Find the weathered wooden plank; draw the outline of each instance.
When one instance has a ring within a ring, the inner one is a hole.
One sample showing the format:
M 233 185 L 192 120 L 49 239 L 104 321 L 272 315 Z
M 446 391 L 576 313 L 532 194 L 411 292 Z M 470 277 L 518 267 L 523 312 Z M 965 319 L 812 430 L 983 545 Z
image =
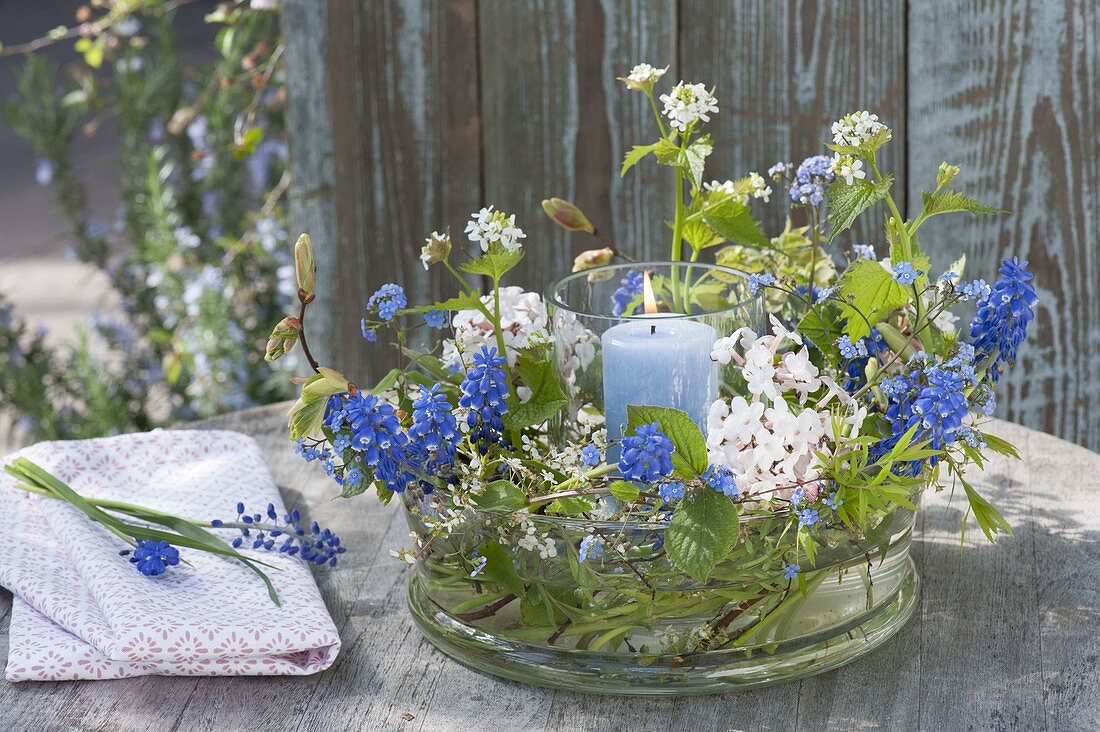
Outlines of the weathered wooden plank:
M 708 178 L 738 178 L 753 170 L 763 172 L 779 159 L 797 162 L 809 155 L 827 152 L 820 141 L 830 140 L 829 125 L 847 112 L 864 109 L 876 112 L 895 132 L 895 142 L 884 150 L 881 169 L 905 181 L 905 159 L 902 141 L 906 134 L 905 95 L 905 3 L 900 0 L 843 2 L 745 0 L 735 3 L 695 0 L 680 4 L 680 66 L 683 79 L 715 86 L 720 111 L 710 126 L 717 150 L 708 165 Z M 880 216 L 867 215 L 843 241 L 882 243 L 883 237 Z M 781 226 L 788 209 L 777 191 L 780 203 L 758 208 L 769 232 Z M 904 201 L 905 185 L 897 184 L 894 192 L 900 203 Z
M 1041 299 L 1031 341 L 1022 349 L 1020 366 L 1010 372 L 1004 385 L 1001 411 L 1008 419 L 1054 433 L 1097 450 L 1100 444 L 1100 300 L 1091 295 L 1100 290 L 1100 260 L 1096 244 L 1100 222 L 1100 120 L 1096 91 L 1100 78 L 1100 16 L 1092 3 L 955 1 L 911 4 L 909 27 L 911 55 L 909 71 L 911 199 L 930 186 L 938 162 L 950 155 L 963 169 L 960 185 L 986 202 L 1014 211 L 1013 217 L 943 218 L 930 223 L 921 240 L 940 266 L 962 246 L 968 254 L 968 274 L 992 280 L 1002 257 L 1015 255 L 1031 259 Z
M 417 256 L 426 234 L 461 221 L 479 203 L 479 119 L 477 109 L 477 72 L 475 0 L 450 0 L 446 2 L 375 3 L 356 0 L 330 0 L 324 32 L 326 56 L 310 62 L 323 64 L 333 156 L 333 203 L 336 239 L 318 253 L 319 277 L 325 282 L 312 323 L 324 320 L 322 333 L 332 365 L 367 382 L 393 357 L 384 347 L 367 345 L 360 336 L 358 322 L 369 295 L 382 283 L 397 282 L 404 284 L 413 303 L 431 302 L 441 291 L 441 272 L 424 273 Z

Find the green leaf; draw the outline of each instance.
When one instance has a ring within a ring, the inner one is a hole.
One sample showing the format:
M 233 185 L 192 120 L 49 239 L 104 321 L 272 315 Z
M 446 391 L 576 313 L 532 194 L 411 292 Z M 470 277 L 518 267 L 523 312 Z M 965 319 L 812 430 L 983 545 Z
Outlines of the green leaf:
M 698 251 L 724 243 L 726 239 L 712 229 L 703 220 L 694 219 L 684 223 L 682 230 L 683 239 L 687 241 L 694 251 Z
M 468 273 L 488 276 L 495 281 L 499 280 L 503 275 L 515 267 L 522 259 L 525 253 L 522 248 L 510 251 L 494 246 L 490 251 L 471 261 L 460 265 L 460 269 Z
M 472 495 L 473 502 L 479 509 L 519 509 L 525 507 L 527 500 L 527 495 L 520 487 L 508 480 L 496 480 L 485 486 L 484 492 L 480 495 Z
M 503 587 L 516 596 L 521 597 L 525 594 L 525 587 L 514 566 L 512 554 L 495 541 L 481 546 L 480 555 L 486 558 L 486 565 L 483 572 L 487 577 Z
M 342 387 L 336 387 L 328 383 L 322 375 L 316 374 L 309 379 L 303 386 L 301 395 L 291 408 L 289 414 L 289 427 L 292 439 L 314 436 L 320 431 L 328 398 L 333 394 L 340 393 L 346 389 L 346 384 Z
M 697 140 L 685 149 L 679 159 L 679 163 L 684 169 L 695 188 L 701 187 L 706 157 L 712 153 L 713 147 L 710 136 L 706 135 Z
M 886 319 L 892 311 L 908 303 L 911 293 L 901 286 L 879 262 L 870 260 L 858 260 L 846 271 L 840 282 L 840 298 L 846 302 L 840 307 L 847 320 L 844 332 L 854 339 L 869 335 L 871 327 Z
M 876 328 L 890 349 L 900 356 L 902 359 L 907 360 L 914 350 L 909 338 L 888 323 L 877 323 Z
M 766 248 L 770 246 L 770 241 L 762 232 L 759 224 L 752 216 L 748 206 L 730 196 L 723 196 L 718 200 L 707 204 L 703 210 L 703 219 L 713 231 L 735 243 L 758 248 Z
M 609 487 L 610 493 L 615 497 L 623 502 L 630 503 L 635 502 L 640 494 L 640 488 L 635 484 L 631 482 L 620 480 L 612 482 Z
M 728 497 L 705 486 L 696 491 L 679 506 L 674 513 L 665 535 L 665 547 L 672 565 L 705 583 L 716 564 L 727 556 L 737 544 L 739 534 L 737 509 Z
M 655 143 L 648 145 L 636 145 L 625 155 L 620 174 L 622 178 L 628 170 L 644 158 L 655 150 L 659 143 Z
M 694 478 L 707 470 L 707 454 L 705 438 L 697 425 L 685 412 L 667 407 L 628 405 L 628 428 L 631 433 L 639 426 L 657 422 L 661 430 L 671 441 L 675 449 L 672 456 L 672 461 L 675 475 L 686 478 Z
M 987 446 L 994 452 L 1011 458 L 1020 459 L 1020 455 L 1015 447 L 1010 443 L 1000 438 L 988 433 L 982 433 L 982 436 Z
M 680 147 L 666 138 L 661 138 L 656 144 L 653 152 L 658 162 L 664 165 L 679 165 Z
M 394 387 L 404 372 L 402 369 L 393 368 L 371 389 L 371 394 L 380 394 Z
M 842 180 L 837 180 L 829 187 L 827 192 L 829 209 L 828 222 L 830 226 L 830 242 L 840 233 L 848 229 L 859 215 L 879 201 L 885 199 L 889 192 L 893 179 L 892 175 L 887 175 L 881 181 L 874 183 L 857 179 L 850 186 Z
M 568 399 L 562 390 L 556 369 L 549 358 L 539 359 L 528 352 L 522 352 L 517 360 L 516 369 L 522 384 L 530 389 L 532 393 L 528 401 L 521 403 L 516 395 L 511 395 L 508 400 L 508 412 L 503 416 L 506 429 L 517 430 L 541 424 L 558 413 Z
M 1003 530 L 1011 536 L 1013 533 L 1010 525 L 1004 517 L 964 479 L 960 478 L 968 499 L 972 511 L 979 526 L 989 541 L 993 542 L 996 534 Z
M 482 304 L 481 299 L 481 295 L 476 293 L 463 293 L 459 295 L 430 305 L 402 309 L 400 313 L 423 313 L 433 311 L 447 311 L 470 310 L 478 309 Z
M 595 504 L 593 500 L 583 497 L 567 497 L 554 500 L 546 507 L 546 513 L 564 516 L 573 516 L 584 513 L 593 509 Z
M 923 207 L 925 216 L 929 217 L 941 214 L 957 212 L 966 212 L 976 215 L 1009 214 L 1009 211 L 983 204 L 955 190 L 947 189 L 933 194 L 922 192 Z
M 820 351 L 833 362 L 838 361 L 839 354 L 837 350 L 836 343 L 843 332 L 840 326 L 841 317 L 837 306 L 827 303 L 819 303 L 810 309 L 798 324 L 797 331 L 810 341 Z

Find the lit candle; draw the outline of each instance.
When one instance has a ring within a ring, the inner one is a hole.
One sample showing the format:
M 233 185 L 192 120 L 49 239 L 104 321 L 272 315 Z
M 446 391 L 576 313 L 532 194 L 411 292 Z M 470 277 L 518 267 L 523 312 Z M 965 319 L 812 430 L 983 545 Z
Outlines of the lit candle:
M 641 315 L 609 328 L 602 336 L 604 407 L 608 439 L 619 440 L 628 420 L 627 405 L 669 407 L 685 411 L 704 431 L 708 406 L 717 398 L 718 366 L 710 357 L 717 334 L 714 328 L 704 323 L 667 313 L 658 313 L 648 271 L 644 275 L 643 295 L 645 315 Z

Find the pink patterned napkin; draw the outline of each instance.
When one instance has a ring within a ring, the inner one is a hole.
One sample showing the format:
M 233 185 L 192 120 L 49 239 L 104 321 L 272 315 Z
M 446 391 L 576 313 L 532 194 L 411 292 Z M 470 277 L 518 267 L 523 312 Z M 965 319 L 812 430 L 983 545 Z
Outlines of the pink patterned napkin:
M 0 512 L 6 528 L 0 534 L 0 583 L 14 593 L 6 677 L 12 681 L 100 679 L 148 675 L 306 675 L 331 666 L 341 642 L 308 567 L 302 561 L 274 552 L 244 552 L 278 567 L 267 571 L 278 591 L 282 606 L 273 605 L 261 580 L 240 563 L 198 551 L 181 549 L 182 564 L 157 577 L 142 576 L 119 552 L 125 543 L 66 503 L 15 490 L 13 477 L 0 473 Z M 111 438 L 38 444 L 16 454 L 36 462 L 83 495 L 125 501 L 201 520 L 236 518 L 235 504 L 242 500 L 250 511 L 263 512 L 271 502 L 281 516 L 286 510 L 256 443 L 249 437 L 229 431 L 159 431 Z M 226 530 L 226 539 L 239 534 Z

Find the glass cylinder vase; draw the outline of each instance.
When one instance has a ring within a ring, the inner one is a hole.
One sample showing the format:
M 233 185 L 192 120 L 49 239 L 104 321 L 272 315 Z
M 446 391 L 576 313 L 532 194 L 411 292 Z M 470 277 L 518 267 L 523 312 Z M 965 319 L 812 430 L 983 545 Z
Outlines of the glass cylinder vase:
M 574 425 L 605 421 L 610 442 L 619 439 L 628 420 L 627 408 L 631 405 L 670 407 L 684 411 L 704 430 L 707 407 L 721 395 L 735 390 L 736 369 L 716 363 L 711 357 L 714 341 L 744 327 L 759 333 L 764 323 L 763 294 L 751 294 L 745 273 L 718 265 L 680 262 L 642 262 L 610 265 L 574 273 L 553 283 L 545 293 L 560 381 L 569 401 L 550 433 L 558 443 L 571 439 Z

